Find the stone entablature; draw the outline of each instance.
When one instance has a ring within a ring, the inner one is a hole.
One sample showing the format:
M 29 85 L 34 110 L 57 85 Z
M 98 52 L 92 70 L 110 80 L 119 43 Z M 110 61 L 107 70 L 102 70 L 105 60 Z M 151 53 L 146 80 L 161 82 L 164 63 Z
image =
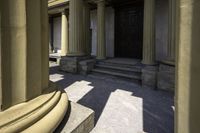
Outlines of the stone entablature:
M 63 10 L 69 9 L 69 0 L 49 0 L 48 3 L 48 14 L 50 15 L 57 14 L 63 12 Z

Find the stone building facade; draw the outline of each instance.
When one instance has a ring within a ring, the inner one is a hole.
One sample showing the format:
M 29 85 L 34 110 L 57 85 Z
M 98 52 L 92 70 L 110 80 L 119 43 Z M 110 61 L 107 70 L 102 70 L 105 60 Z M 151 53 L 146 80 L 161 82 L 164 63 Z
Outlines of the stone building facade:
M 65 93 L 61 92 L 55 85 L 49 83 L 48 64 L 48 51 L 47 0 L 0 0 L 0 106 L 0 132 L 52 132 L 56 129 L 66 113 L 68 106 L 68 99 Z M 200 34 L 200 0 L 176 0 L 172 7 L 176 6 L 176 22 L 170 20 L 171 27 L 176 27 L 168 31 L 176 30 L 168 36 L 172 41 L 175 35 L 176 51 L 176 58 L 175 63 L 176 67 L 175 112 L 175 133 L 200 133 L 200 105 L 199 107 L 200 93 L 200 64 L 199 60 L 200 54 L 199 50 Z M 73 32 L 69 32 L 69 40 L 69 44 L 66 40 L 61 44 L 66 44 L 62 50 L 63 56 L 69 52 L 69 54 L 77 57 L 86 55 L 84 48 L 80 46 L 81 42 L 78 38 L 82 36 L 82 32 L 77 31 L 81 26 L 82 15 L 83 11 L 80 10 L 83 4 L 81 0 L 73 0 L 69 8 L 72 15 L 69 21 L 73 22 L 69 29 L 74 29 Z M 106 56 L 104 38 L 105 40 L 104 18 L 106 5 L 105 1 L 99 0 L 97 4 L 98 23 L 97 28 L 97 59 L 104 59 Z M 155 19 L 151 19 L 155 14 L 154 9 L 154 0 L 147 0 L 148 4 L 144 4 L 146 8 L 145 12 L 150 14 L 143 18 L 150 23 L 145 23 L 144 28 L 145 33 L 144 37 L 152 39 L 154 23 Z M 154 39 L 143 45 L 143 53 L 142 64 L 151 65 L 155 63 L 155 43 L 152 43 Z M 167 48 L 171 50 L 167 52 L 169 57 L 163 64 L 171 64 L 172 57 L 174 56 L 172 43 L 167 43 Z M 63 5 L 63 8 L 68 7 L 68 2 L 64 0 L 57 1 L 49 1 L 49 6 L 58 5 Z M 68 21 L 64 11 L 63 20 L 63 24 Z M 67 24 L 63 32 L 67 34 Z M 174 10 L 170 10 L 169 14 L 173 14 Z M 66 5 L 61 4 L 63 1 Z M 170 19 L 174 20 L 174 16 Z M 75 33 L 78 36 L 74 37 Z M 61 12 L 63 10 L 56 10 Z M 70 45 L 75 43 L 75 45 Z
M 72 1 L 66 0 L 49 0 L 49 17 L 50 37 L 51 35 L 50 42 L 51 52 L 57 52 L 62 58 L 60 63 L 61 65 L 61 69 L 68 72 L 76 73 L 82 71 L 78 68 L 88 68 L 88 71 L 94 66 L 90 57 L 94 57 L 97 61 L 109 59 L 111 58 L 132 59 L 140 60 L 141 64 L 141 82 L 144 87 L 156 88 L 166 90 L 174 91 L 175 81 L 175 12 L 175 0 L 106 0 L 76 0 Z M 87 60 L 84 63 L 83 60 Z M 88 73 L 86 72 L 80 72 L 83 73 Z

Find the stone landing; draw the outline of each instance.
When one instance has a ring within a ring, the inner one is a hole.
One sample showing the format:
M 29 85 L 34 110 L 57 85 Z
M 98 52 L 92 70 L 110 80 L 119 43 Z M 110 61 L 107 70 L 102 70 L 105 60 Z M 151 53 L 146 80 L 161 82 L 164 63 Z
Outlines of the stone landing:
M 63 120 L 59 126 L 56 130 L 55 133 L 89 133 L 94 127 L 94 111 L 88 108 L 76 103 L 70 101 L 69 110 Z

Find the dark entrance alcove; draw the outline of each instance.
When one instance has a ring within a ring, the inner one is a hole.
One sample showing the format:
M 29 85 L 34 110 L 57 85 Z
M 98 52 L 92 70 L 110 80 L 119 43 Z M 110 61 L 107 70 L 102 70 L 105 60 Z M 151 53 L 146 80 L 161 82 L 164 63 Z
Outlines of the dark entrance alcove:
M 123 1 L 114 3 L 115 13 L 115 57 L 129 58 L 142 59 L 143 36 L 143 17 L 144 3 L 142 0 L 138 0 L 136 1 Z

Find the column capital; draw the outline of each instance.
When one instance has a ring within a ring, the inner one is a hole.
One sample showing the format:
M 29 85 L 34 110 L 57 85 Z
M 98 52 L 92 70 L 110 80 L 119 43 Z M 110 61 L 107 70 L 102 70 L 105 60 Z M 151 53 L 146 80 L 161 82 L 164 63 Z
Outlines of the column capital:
M 69 10 L 65 9 L 64 8 L 61 12 L 62 16 L 63 15 L 69 14 Z

